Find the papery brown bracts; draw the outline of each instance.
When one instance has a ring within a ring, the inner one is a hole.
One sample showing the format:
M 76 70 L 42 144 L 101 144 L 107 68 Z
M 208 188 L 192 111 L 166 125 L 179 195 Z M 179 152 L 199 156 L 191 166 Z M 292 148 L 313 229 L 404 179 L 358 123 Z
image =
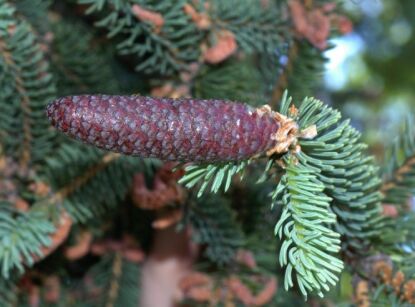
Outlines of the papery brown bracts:
M 261 155 L 287 151 L 294 139 L 293 135 L 297 132 L 297 126 L 293 121 L 265 107 L 257 109 L 241 103 L 217 100 L 176 99 L 134 96 L 83 95 L 64 97 L 56 100 L 47 106 L 47 115 L 55 127 L 70 136 L 103 149 L 143 157 L 152 157 L 167 161 L 194 162 L 220 162 L 244 160 Z

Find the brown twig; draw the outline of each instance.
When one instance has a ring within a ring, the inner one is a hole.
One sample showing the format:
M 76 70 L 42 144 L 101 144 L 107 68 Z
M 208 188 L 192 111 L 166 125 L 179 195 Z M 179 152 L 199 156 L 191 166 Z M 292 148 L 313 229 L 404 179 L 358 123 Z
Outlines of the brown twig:
M 386 195 L 390 190 L 394 188 L 400 183 L 403 181 L 405 175 L 411 171 L 415 168 L 415 156 L 412 156 L 405 161 L 402 166 L 401 166 L 397 169 L 395 171 L 392 177 L 388 180 L 383 183 L 380 190 L 383 195 Z
M 22 73 L 19 68 L 14 61 L 13 56 L 10 52 L 10 48 L 6 44 L 5 40 L 0 40 L 0 52 L 3 56 L 5 63 L 14 71 L 16 86 L 16 90 L 21 98 L 21 104 L 23 119 L 23 132 L 22 153 L 20 157 L 20 166 L 22 170 L 27 170 L 31 157 L 31 146 L 32 136 L 30 124 L 30 117 L 31 112 L 30 103 L 30 99 L 28 94 L 24 86 L 23 80 L 21 76 Z M 8 31 L 12 37 L 15 31 Z
M 90 168 L 85 171 L 82 175 L 76 178 L 72 181 L 66 186 L 62 188 L 51 196 L 48 200 L 49 203 L 56 203 L 60 202 L 64 199 L 70 195 L 76 190 L 82 186 L 87 182 L 100 171 L 101 171 L 105 168 L 111 163 L 116 160 L 121 156 L 116 153 L 108 153 L 96 164 Z
M 51 52 L 50 54 L 53 61 L 54 65 L 64 73 L 67 79 L 71 81 L 78 86 L 81 91 L 88 91 L 89 87 L 85 84 L 84 84 L 80 77 L 71 71 L 61 63 L 60 57 L 55 52 Z
M 112 267 L 112 274 L 113 278 L 111 278 L 111 282 L 109 288 L 108 300 L 105 306 L 108 307 L 114 307 L 119 292 L 120 282 L 120 278 L 122 274 L 122 269 L 123 261 L 121 253 L 117 252 L 114 259 Z
M 277 108 L 277 107 L 280 102 L 283 93 L 288 86 L 289 82 L 289 78 L 291 74 L 293 69 L 294 63 L 298 55 L 298 47 L 297 42 L 293 41 L 290 48 L 289 47 L 287 62 L 274 87 L 269 104 L 273 109 Z

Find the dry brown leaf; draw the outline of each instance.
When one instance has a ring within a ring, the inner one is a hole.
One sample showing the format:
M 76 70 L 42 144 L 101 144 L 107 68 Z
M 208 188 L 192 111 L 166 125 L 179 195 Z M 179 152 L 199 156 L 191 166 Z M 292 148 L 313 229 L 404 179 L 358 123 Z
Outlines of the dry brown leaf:
M 183 216 L 183 212 L 181 208 L 176 208 L 172 210 L 167 210 L 160 212 L 160 214 L 155 221 L 152 222 L 152 227 L 156 229 L 164 229 L 174 224 L 175 224 L 181 220 Z
M 254 305 L 258 306 L 262 306 L 270 302 L 274 296 L 277 290 L 277 281 L 275 277 L 271 277 L 265 285 L 264 289 L 259 292 L 254 298 Z
M 216 44 L 209 48 L 203 53 L 203 57 L 206 62 L 210 64 L 216 64 L 221 62 L 225 60 L 235 53 L 237 49 L 237 44 L 235 36 L 232 32 L 225 30 L 221 30 L 217 35 L 217 39 Z
M 51 187 L 45 183 L 43 182 L 35 182 L 31 184 L 30 183 L 29 190 L 31 191 L 37 195 L 37 196 L 44 197 L 48 195 L 51 191 Z
M 251 290 L 244 284 L 242 282 L 238 277 L 234 276 L 231 276 L 227 281 L 227 286 L 229 289 L 234 295 L 239 300 L 246 305 L 250 305 L 254 303 L 254 297 L 252 294 Z
M 171 82 L 164 84 L 164 85 L 152 88 L 151 92 L 151 96 L 155 97 L 159 97 L 161 98 L 165 97 L 169 97 L 170 93 L 173 92 L 174 88 L 172 83 Z
M 20 211 L 25 212 L 27 212 L 28 211 L 30 207 L 28 202 L 25 200 L 21 198 L 17 198 L 14 203 L 14 207 Z
M 351 20 L 345 16 L 339 15 L 341 16 L 337 16 L 337 21 L 336 19 L 337 25 L 337 27 L 340 33 L 345 34 L 351 33 L 353 30 L 353 24 Z
M 211 289 L 204 287 L 193 287 L 188 291 L 189 292 L 185 295 L 189 298 L 194 300 L 198 302 L 208 302 L 212 300 L 213 295 Z
M 5 169 L 7 164 L 7 160 L 5 156 L 0 156 L 0 172 L 1 172 Z
M 367 281 L 364 281 L 362 280 L 358 282 L 356 289 L 356 302 L 358 307 L 370 307 L 369 290 L 368 284 Z
M 289 6 L 294 26 L 295 31 L 298 37 L 307 39 L 310 43 L 321 50 L 324 50 L 327 46 L 327 40 L 329 36 L 330 32 L 330 20 L 329 16 L 325 15 L 323 9 L 319 8 L 315 8 L 309 11 L 305 8 L 303 4 L 298 0 L 292 0 L 289 2 Z
M 381 260 L 382 261 L 377 261 L 373 266 L 373 272 L 375 276 L 380 276 L 382 279 L 383 283 L 387 284 L 385 285 L 390 285 L 392 281 L 392 277 L 393 269 L 391 265 L 385 261 Z
M 87 254 L 89 252 L 91 245 L 93 237 L 91 233 L 87 231 L 81 233 L 77 241 L 78 241 L 77 244 L 66 248 L 65 253 L 65 257 L 69 260 L 73 261 L 81 258 Z
M 61 288 L 60 281 L 58 276 L 53 275 L 45 278 L 44 284 L 45 288 L 44 296 L 44 300 L 49 303 L 56 303 L 59 301 Z
M 69 234 L 73 221 L 69 214 L 63 209 L 60 217 L 59 222 L 54 233 L 50 237 L 52 242 L 50 246 L 46 247 L 42 247 L 41 250 L 42 256 L 40 257 L 36 255 L 34 257 L 35 262 L 43 259 L 50 255 L 53 252 L 65 241 Z
M 28 298 L 28 302 L 30 307 L 40 307 L 40 288 L 37 286 L 33 286 L 29 291 Z
M 186 292 L 187 291 L 191 288 L 195 286 L 202 286 L 209 285 L 213 282 L 210 276 L 204 273 L 196 272 L 191 272 L 182 278 L 179 283 L 179 287 L 182 291 Z
M 137 242 L 129 237 L 125 235 L 122 241 L 106 240 L 98 242 L 94 242 L 90 247 L 90 251 L 92 254 L 100 256 L 110 252 L 119 252 L 123 257 L 129 261 L 136 263 L 140 263 L 145 259 L 145 255 L 143 251 L 139 248 Z
M 407 302 L 411 304 L 415 304 L 415 280 L 410 280 L 404 284 L 404 288 L 403 297 Z
M 331 2 L 323 4 L 322 9 L 324 12 L 328 13 L 334 11 L 337 5 L 335 2 Z
M 398 217 L 399 213 L 396 207 L 396 206 L 389 204 L 383 204 L 382 207 L 383 208 L 382 213 L 384 216 L 388 216 L 389 217 L 394 218 Z
M 133 182 L 132 200 L 135 205 L 142 209 L 149 210 L 157 210 L 173 204 L 181 204 L 184 200 L 185 194 L 183 188 L 177 184 L 177 180 L 183 175 L 183 170 L 179 170 L 174 172 L 172 170 L 173 164 L 166 163 L 162 168 L 160 168 L 154 177 L 153 188 L 149 189 L 145 182 L 144 176 L 141 172 L 135 176 Z
M 145 256 L 144 252 L 141 249 L 137 248 L 126 248 L 122 253 L 123 257 L 129 261 L 135 263 L 140 263 L 144 260 Z
M 164 20 L 163 16 L 159 13 L 149 10 L 145 9 L 137 4 L 133 4 L 135 5 L 132 5 L 131 10 L 135 17 L 141 21 L 150 23 L 154 25 L 156 33 L 160 32 L 164 24 Z
M 236 256 L 236 261 L 242 264 L 251 269 L 256 268 L 257 266 L 254 256 L 252 252 L 248 250 L 243 250 L 241 249 L 237 251 Z
M 392 280 L 392 285 L 397 295 L 398 294 L 399 294 L 401 290 L 401 287 L 403 283 L 405 280 L 405 276 L 403 272 L 402 271 L 398 271 L 395 275 Z
M 197 12 L 195 8 L 190 4 L 186 3 L 183 8 L 185 13 L 189 16 L 199 29 L 204 30 L 208 29 L 211 25 L 211 21 L 209 16 L 207 13 L 203 12 Z

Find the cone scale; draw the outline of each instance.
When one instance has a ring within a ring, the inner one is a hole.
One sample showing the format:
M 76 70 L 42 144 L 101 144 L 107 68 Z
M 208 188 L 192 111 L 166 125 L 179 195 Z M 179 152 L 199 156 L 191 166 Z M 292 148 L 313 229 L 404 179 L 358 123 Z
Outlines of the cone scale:
M 83 95 L 59 98 L 47 106 L 47 115 L 52 124 L 59 130 L 71 137 L 103 149 L 128 155 L 133 155 L 145 158 L 156 158 L 166 161 L 195 162 L 202 163 L 236 161 L 243 160 L 267 153 L 278 145 L 277 134 L 283 124 L 275 112 L 265 109 L 256 109 L 245 104 L 220 100 L 174 99 L 133 96 Z

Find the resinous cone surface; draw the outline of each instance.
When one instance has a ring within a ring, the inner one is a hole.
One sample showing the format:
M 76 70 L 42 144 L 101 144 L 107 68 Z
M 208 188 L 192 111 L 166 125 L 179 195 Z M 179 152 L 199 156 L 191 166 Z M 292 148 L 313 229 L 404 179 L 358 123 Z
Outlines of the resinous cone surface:
M 276 144 L 270 136 L 279 129 L 279 124 L 271 115 L 258 113 L 255 109 L 245 104 L 220 100 L 174 99 L 131 96 L 83 95 L 59 98 L 47 106 L 47 116 L 55 127 L 69 136 L 100 148 L 129 155 L 134 155 L 142 157 L 152 157 L 167 161 L 196 162 L 210 162 L 243 160 L 264 152 Z

